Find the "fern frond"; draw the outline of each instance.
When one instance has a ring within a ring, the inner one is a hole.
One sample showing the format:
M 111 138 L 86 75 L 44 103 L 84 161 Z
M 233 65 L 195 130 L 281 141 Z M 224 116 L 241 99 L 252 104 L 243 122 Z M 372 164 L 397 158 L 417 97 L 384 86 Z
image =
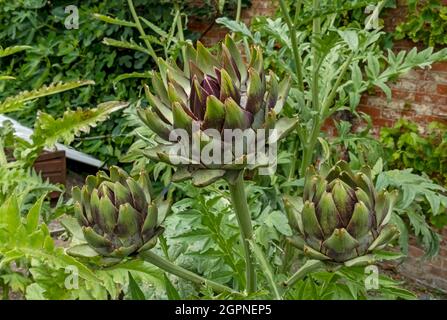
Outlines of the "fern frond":
M 136 24 L 133 22 L 131 22 L 115 18 L 105 15 L 95 13 L 94 15 L 93 13 L 93 17 L 104 22 L 111 24 L 119 25 L 127 27 L 136 27 Z
M 145 48 L 139 45 L 132 41 L 133 42 L 124 41 L 108 38 L 103 38 L 103 43 L 109 46 L 133 50 L 142 52 L 150 55 L 150 52 Z
M 4 48 L 0 48 L 0 58 L 1 58 L 29 49 L 33 47 L 22 45 L 20 46 L 13 46 Z
M 6 98 L 3 102 L 0 103 L 0 114 L 6 113 L 19 110 L 25 102 L 46 96 L 53 95 L 59 93 L 77 88 L 83 86 L 96 84 L 93 82 L 95 81 L 87 80 L 85 81 L 77 81 L 62 83 L 54 83 L 48 86 L 44 86 L 38 89 L 30 91 L 24 91 L 14 96 Z
M 70 110 L 65 112 L 62 118 L 54 119 L 51 115 L 41 112 L 38 114 L 33 135 L 31 137 L 35 146 L 49 147 L 53 147 L 58 141 L 62 141 L 67 144 L 71 143 L 75 137 L 81 133 L 88 133 L 91 127 L 94 127 L 99 122 L 106 120 L 110 114 L 116 111 L 128 106 L 128 103 L 116 101 L 110 101 L 112 102 L 101 103 L 97 108 L 86 110 L 79 108 L 75 110 Z

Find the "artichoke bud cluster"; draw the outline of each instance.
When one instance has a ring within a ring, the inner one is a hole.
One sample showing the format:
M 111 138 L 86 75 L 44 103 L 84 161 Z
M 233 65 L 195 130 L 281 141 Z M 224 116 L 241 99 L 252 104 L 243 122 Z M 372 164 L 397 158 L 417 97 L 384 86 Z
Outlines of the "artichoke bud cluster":
M 142 173 L 136 178 L 132 178 L 123 170 L 117 167 L 110 167 L 110 176 L 101 171 L 95 176 L 88 176 L 85 184 L 82 188 L 74 187 L 72 192 L 73 194 L 75 214 L 82 229 L 85 239 L 91 248 L 104 257 L 121 258 L 153 248 L 156 244 L 157 238 L 164 230 L 161 224 L 170 210 L 170 202 L 161 198 L 156 199 L 150 194 L 151 187 L 147 174 Z
M 277 118 L 285 103 L 290 89 L 290 79 L 287 78 L 280 82 L 272 71 L 266 77 L 262 52 L 259 47 L 251 47 L 250 62 L 246 63 L 232 38 L 227 36 L 215 56 L 199 42 L 196 49 L 192 46 L 187 47 L 188 67 L 183 71 L 174 63 L 160 60 L 160 72 L 152 76 L 153 93 L 146 85 L 146 95 L 150 108 L 139 108 L 138 113 L 141 120 L 160 138 L 158 146 L 147 151 L 146 156 L 157 161 L 163 161 L 183 168 L 174 179 L 178 180 L 191 178 L 199 183 L 206 184 L 222 177 L 229 170 L 253 169 L 260 166 L 267 166 L 266 157 L 260 157 L 254 162 L 256 152 L 281 139 L 297 125 L 297 119 Z M 253 130 L 254 135 L 243 140 L 240 154 L 236 153 L 232 139 L 225 139 L 225 131 L 236 130 Z M 207 147 L 214 158 L 219 152 L 218 161 L 205 162 L 201 157 L 194 156 L 194 149 L 192 145 L 195 138 L 200 156 Z M 179 137 L 172 136 L 179 128 L 187 132 L 189 150 L 178 155 L 178 150 L 185 149 L 185 142 L 179 147 Z M 266 139 L 261 142 L 255 132 L 263 128 Z M 204 174 L 196 171 L 207 170 L 206 176 L 211 179 L 203 179 Z M 267 132 L 276 128 L 274 138 Z M 256 143 L 256 150 L 252 149 Z
M 308 168 L 305 179 L 302 210 L 294 198 L 285 198 L 285 204 L 290 223 L 297 233 L 299 241 L 305 254 L 315 259 L 343 263 L 366 255 L 376 250 L 384 248 L 399 235 L 397 227 L 389 223 L 392 213 L 394 203 L 397 197 L 397 192 L 376 191 L 372 180 L 370 168 L 364 167 L 361 171 L 354 173 L 346 162 L 340 161 L 325 175 L 318 174 L 313 167 Z

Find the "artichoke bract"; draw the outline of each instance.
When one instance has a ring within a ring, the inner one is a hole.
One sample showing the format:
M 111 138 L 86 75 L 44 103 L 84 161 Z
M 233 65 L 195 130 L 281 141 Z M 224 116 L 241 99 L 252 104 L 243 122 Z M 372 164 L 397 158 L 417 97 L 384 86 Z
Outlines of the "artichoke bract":
M 123 258 L 138 252 L 151 249 L 156 244 L 158 235 L 162 233 L 164 229 L 161 225 L 170 208 L 169 202 L 160 198 L 155 200 L 151 195 L 150 183 L 146 174 L 142 172 L 137 179 L 132 178 L 123 170 L 117 167 L 110 167 L 110 176 L 103 172 L 99 172 L 96 176 L 88 176 L 85 184 L 82 188 L 74 187 L 72 192 L 73 194 L 75 214 L 82 229 L 85 239 L 91 248 L 104 257 Z
M 228 170 L 237 170 L 267 166 L 265 153 L 258 151 L 267 149 L 282 138 L 297 125 L 297 119 L 277 118 L 286 101 L 290 87 L 290 79 L 286 78 L 280 82 L 272 71 L 266 76 L 261 48 L 251 47 L 250 62 L 246 63 L 232 38 L 228 35 L 215 56 L 198 41 L 197 48 L 189 46 L 187 50 L 187 67 L 184 72 L 174 63 L 160 60 L 160 72 L 152 75 L 153 94 L 146 85 L 146 95 L 150 108 L 140 108 L 137 113 L 143 122 L 162 139 L 158 146 L 147 151 L 146 156 L 157 161 L 163 161 L 183 168 L 174 177 L 174 181 L 192 178 L 195 185 L 205 185 L 223 177 Z M 227 134 L 232 130 L 252 131 L 254 135 L 246 135 L 241 139 Z M 179 136 L 172 134 L 182 129 L 190 139 L 180 145 Z M 240 150 L 232 144 L 235 139 L 243 144 Z M 256 133 L 262 129 L 266 131 L 264 140 Z M 205 152 L 212 161 L 204 161 Z
M 397 193 L 385 191 L 376 192 L 371 176 L 371 171 L 367 166 L 355 174 L 346 162 L 340 161 L 324 175 L 317 174 L 313 167 L 309 168 L 306 172 L 303 199 L 304 203 L 301 210 L 298 207 L 296 199 L 285 197 L 285 204 L 291 225 L 299 234 L 298 243 L 300 243 L 305 254 L 315 259 L 341 263 L 364 256 L 376 250 L 385 248 L 398 234 L 397 227 L 389 223 Z

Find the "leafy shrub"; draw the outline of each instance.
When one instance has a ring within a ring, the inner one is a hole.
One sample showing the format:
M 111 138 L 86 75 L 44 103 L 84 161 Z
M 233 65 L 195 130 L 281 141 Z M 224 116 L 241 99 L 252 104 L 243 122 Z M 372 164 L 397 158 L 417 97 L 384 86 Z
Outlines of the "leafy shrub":
M 391 128 L 382 128 L 380 134 L 381 141 L 384 145 L 386 150 L 388 166 L 392 169 L 397 169 L 414 168 L 414 172 L 419 173 L 425 173 L 432 179 L 438 183 L 445 186 L 447 185 L 447 126 L 433 121 L 428 127 L 425 135 L 420 134 L 417 124 L 401 119 Z
M 432 46 L 443 45 L 447 45 L 447 6 L 440 0 L 427 0 L 423 1 L 419 0 L 408 0 L 408 16 L 406 20 L 395 28 L 395 38 L 398 39 L 408 38 L 415 42 L 422 42 L 426 45 Z
M 14 83 L 0 81 L 0 100 L 18 91 L 35 89 L 52 82 L 83 79 L 94 80 L 97 85 L 77 92 L 69 92 L 62 95 L 41 100 L 31 104 L 27 109 L 13 115 L 23 124 L 29 126 L 33 124 L 37 110 L 44 110 L 53 116 L 61 116 L 67 107 L 76 106 L 83 108 L 113 99 L 132 100 L 138 96 L 140 88 L 139 82 L 132 79 L 116 82 L 117 75 L 143 69 L 150 70 L 153 66 L 146 54 L 122 49 L 118 51 L 102 44 L 104 36 L 120 39 L 138 39 L 139 35 L 130 28 L 123 30 L 120 26 L 107 24 L 93 17 L 94 13 L 108 14 L 120 18 L 126 18 L 129 14 L 127 2 L 118 0 L 88 0 L 79 5 L 79 30 L 64 28 L 64 21 L 67 15 L 64 9 L 73 2 L 61 0 L 51 1 L 32 0 L 30 1 L 10 1 L 3 3 L 0 9 L 0 43 L 4 45 L 25 44 L 33 47 L 24 53 L 2 60 L 2 69 L 7 69 L 6 75 L 14 74 L 18 76 Z M 126 136 L 126 127 L 118 113 L 108 121 L 92 130 L 91 136 L 96 136 L 96 139 L 76 139 L 75 146 L 110 163 L 114 163 L 127 149 L 132 140 Z M 137 11 L 145 12 L 152 22 L 161 28 L 169 26 L 172 19 L 171 13 L 172 3 L 158 0 L 144 1 L 136 0 Z

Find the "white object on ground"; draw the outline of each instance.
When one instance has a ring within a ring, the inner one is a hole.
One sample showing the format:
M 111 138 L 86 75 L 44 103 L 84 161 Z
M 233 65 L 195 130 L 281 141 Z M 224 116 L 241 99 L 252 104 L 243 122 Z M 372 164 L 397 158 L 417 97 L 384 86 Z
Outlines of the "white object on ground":
M 82 163 L 95 167 L 99 168 L 104 166 L 103 162 L 91 156 L 84 153 L 78 151 L 70 147 L 57 143 L 55 149 L 59 151 L 65 151 L 66 157 L 69 159 Z M 20 124 L 20 123 L 13 119 L 3 115 L 0 115 L 0 126 L 2 126 L 3 122 L 7 120 L 11 122 L 16 132 L 16 136 L 27 141 L 31 141 L 31 135 L 33 134 L 33 130 Z M 53 150 L 46 150 L 49 151 L 55 151 Z

